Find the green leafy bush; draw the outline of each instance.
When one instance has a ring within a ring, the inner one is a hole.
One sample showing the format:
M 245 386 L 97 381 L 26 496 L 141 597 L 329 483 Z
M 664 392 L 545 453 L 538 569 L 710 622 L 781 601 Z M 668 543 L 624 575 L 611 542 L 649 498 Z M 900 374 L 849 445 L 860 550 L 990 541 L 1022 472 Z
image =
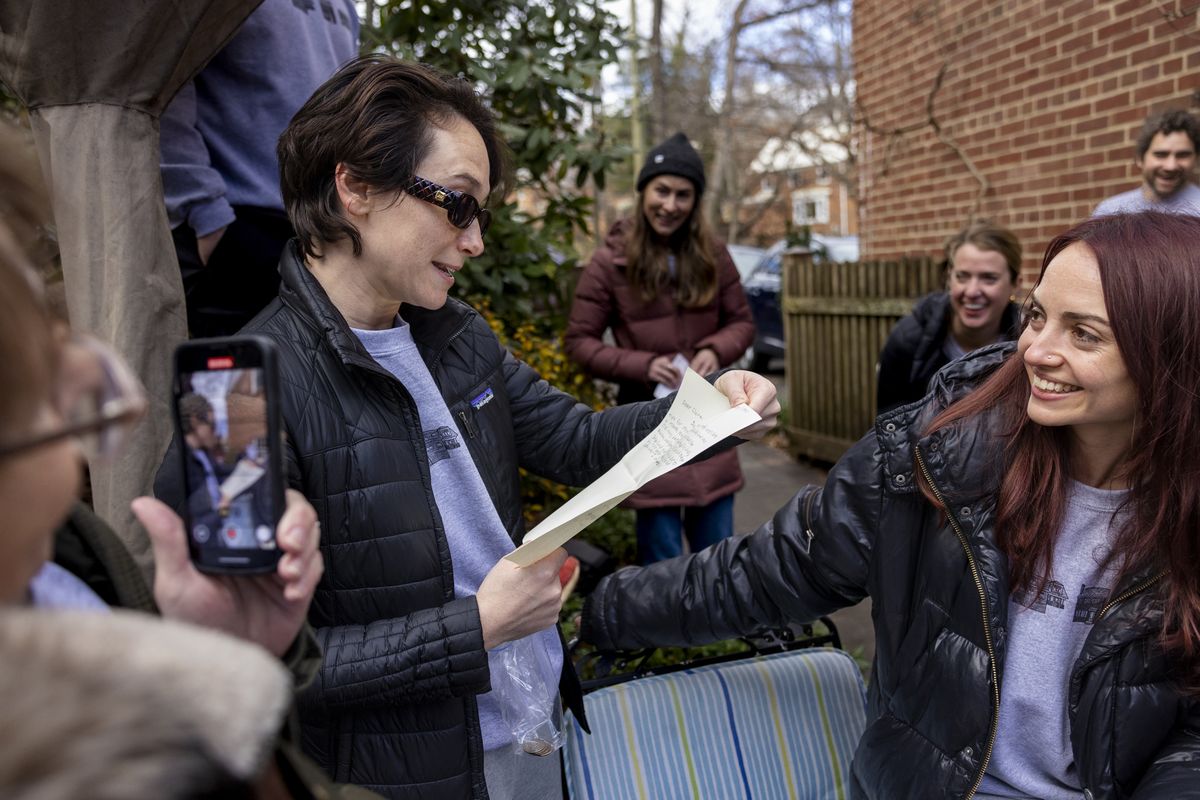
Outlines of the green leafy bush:
M 518 3 L 487 0 L 387 0 L 368 4 L 363 46 L 431 64 L 476 83 L 495 112 L 513 158 L 516 191 L 491 202 L 495 221 L 488 234 L 486 253 L 471 260 L 457 278 L 459 292 L 466 297 L 490 296 L 495 314 L 513 328 L 529 317 L 564 317 L 569 303 L 570 279 L 576 264 L 576 236 L 587 233 L 592 206 L 589 183 L 603 189 L 610 168 L 628 155 L 629 149 L 612 141 L 594 118 L 603 66 L 616 62 L 622 31 L 615 17 L 598 3 L 569 0 L 527 0 Z

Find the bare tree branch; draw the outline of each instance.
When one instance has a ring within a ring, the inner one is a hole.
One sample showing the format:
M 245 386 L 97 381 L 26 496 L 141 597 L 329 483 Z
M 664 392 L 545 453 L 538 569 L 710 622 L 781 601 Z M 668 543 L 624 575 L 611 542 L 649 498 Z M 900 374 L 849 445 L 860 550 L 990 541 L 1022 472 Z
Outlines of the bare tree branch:
M 908 134 L 929 128 L 940 142 L 954 152 L 979 186 L 969 214 L 969 220 L 976 218 L 980 211 L 987 192 L 990 188 L 990 182 L 958 144 L 944 132 L 934 110 L 935 99 L 943 86 L 950 62 L 947 58 L 940 66 L 925 100 L 925 109 L 926 117 L 923 121 L 905 126 L 888 129 L 881 129 L 871 124 L 864 107 L 859 103 L 858 123 L 870 133 L 887 138 L 887 145 L 881 169 L 872 181 L 872 185 L 878 180 L 886 176 L 890 168 L 891 160 L 900 139 Z
M 747 229 L 752 229 L 775 204 L 781 194 L 782 186 L 784 182 L 784 178 L 777 178 L 773 186 L 772 193 L 769 199 L 762 203 L 758 209 L 749 220 L 744 223 L 743 227 Z
M 662 45 L 663 0 L 653 0 L 650 51 L 651 97 L 653 101 L 650 116 L 650 128 L 651 140 L 656 144 L 666 136 L 666 123 L 662 101 L 666 93 Z
M 831 4 L 831 0 L 810 0 L 807 2 L 799 3 L 784 7 L 772 12 L 763 13 L 752 19 L 744 21 L 741 26 L 742 30 L 765 23 L 793 14 L 804 11 L 827 7 Z

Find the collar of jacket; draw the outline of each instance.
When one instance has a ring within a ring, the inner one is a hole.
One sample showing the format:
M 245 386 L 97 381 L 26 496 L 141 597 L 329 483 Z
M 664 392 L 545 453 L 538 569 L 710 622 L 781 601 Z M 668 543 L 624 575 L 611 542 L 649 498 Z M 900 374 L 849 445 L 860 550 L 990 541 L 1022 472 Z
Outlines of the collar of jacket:
M 882 456 L 886 487 L 895 494 L 907 494 L 919 491 L 915 449 L 919 447 L 930 476 L 949 504 L 969 503 L 996 492 L 1002 472 L 1002 455 L 995 413 L 987 413 L 955 424 L 928 436 L 924 431 L 938 414 L 976 388 L 1016 350 L 1012 342 L 1002 342 L 979 349 L 949 364 L 937 373 L 926 398 L 880 415 L 875 422 L 875 432 Z
M 306 322 L 321 332 L 325 341 L 344 363 L 390 376 L 367 352 L 342 315 L 332 303 L 321 285 L 303 263 L 297 240 L 293 239 L 286 246 L 281 257 L 279 268 L 281 277 L 280 296 L 282 302 L 294 310 Z M 468 325 L 477 312 L 461 301 L 450 298 L 440 310 L 432 311 L 407 305 L 401 306 L 400 315 L 411 327 L 414 341 L 426 363 L 431 363 L 447 342 Z

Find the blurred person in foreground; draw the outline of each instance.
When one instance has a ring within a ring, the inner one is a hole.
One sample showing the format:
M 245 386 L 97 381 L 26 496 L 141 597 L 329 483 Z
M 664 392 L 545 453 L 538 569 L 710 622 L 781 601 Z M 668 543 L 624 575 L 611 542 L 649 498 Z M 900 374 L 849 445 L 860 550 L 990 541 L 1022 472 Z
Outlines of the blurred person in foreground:
M 108 584 L 134 582 L 136 571 L 102 522 L 78 507 L 84 447 L 102 457 L 118 451 L 125 432 L 138 420 L 146 406 L 139 386 L 118 355 L 94 339 L 74 336 L 48 313 L 35 267 L 42 227 L 48 219 L 48 207 L 33 155 L 12 127 L 0 124 L 0 289 L 0 384 L 8 388 L 0 394 L 0 506 L 8 513 L 4 535 L 0 537 L 0 602 L 55 607 L 105 607 L 109 603 L 88 586 L 88 581 L 52 562 L 56 529 L 77 519 L 87 519 L 75 530 L 81 560 L 95 554 L 92 570 L 107 574 Z M 163 504 L 149 497 L 134 500 L 134 510 L 154 545 L 156 572 L 154 600 L 162 614 L 214 627 L 254 640 L 278 656 L 295 644 L 323 566 L 318 548 L 319 530 L 312 507 L 294 491 L 278 527 L 282 557 L 276 574 L 247 579 L 211 576 L 198 572 L 189 561 L 182 521 Z
M 1200 247 L 1200 218 L 1146 212 L 1093 218 L 1056 237 L 1048 247 L 1018 341 L 985 347 L 944 367 L 924 402 L 885 413 L 831 470 L 824 487 L 805 487 L 761 529 L 689 556 L 605 577 L 585 603 L 580 637 L 604 649 L 698 644 L 819 617 L 871 597 L 876 643 L 865 728 L 851 763 L 847 794 L 855 799 L 1000 798 L 1183 800 L 1200 798 L 1200 532 Z
M 1012 300 L 1023 255 L 1019 241 L 1011 231 L 987 222 L 975 222 L 952 236 L 946 243 L 946 290 L 925 296 L 917 302 L 912 313 L 899 321 L 889 335 L 879 357 L 877 384 L 877 414 L 924 398 L 930 381 L 941 367 L 975 349 L 997 342 L 1015 340 L 1019 326 L 1019 306 Z
M 259 648 L 203 629 L 120 609 L 107 614 L 6 609 L 0 614 L 0 726 L 10 733 L 0 751 L 0 795 L 7 800 L 128 800 L 135 797 L 174 800 L 314 797 L 303 786 L 304 780 L 287 758 L 275 758 L 276 739 L 292 699 L 291 677 L 280 663 Z
M 533 755 L 518 747 L 499 699 L 514 683 L 501 664 L 508 643 L 534 654 L 528 674 L 549 688 L 534 710 L 550 714 L 562 695 L 581 716 L 582 695 L 556 626 L 562 601 L 559 573 L 564 550 L 523 569 L 503 558 L 524 535 L 519 468 L 572 485 L 585 485 L 606 471 L 664 417 L 670 400 L 596 412 L 551 386 L 507 351 L 478 312 L 448 294 L 466 260 L 482 254 L 492 192 L 503 194 L 502 145 L 493 115 L 468 83 L 425 66 L 376 55 L 352 61 L 323 85 L 297 113 L 279 141 L 279 158 L 285 206 L 298 235 L 280 258 L 281 295 L 244 329 L 275 341 L 281 373 L 281 410 L 290 483 L 315 504 L 327 569 L 309 616 L 325 654 L 318 679 L 300 698 L 304 748 L 338 780 L 354 781 L 390 797 L 551 798 L 562 792 L 559 758 Z M 751 373 L 732 372 L 715 382 L 732 403 L 749 402 L 765 419 L 741 435 L 762 436 L 779 413 L 773 384 Z M 175 461 L 169 456 L 155 486 L 159 496 L 182 501 Z
M 723 243 L 712 236 L 700 205 L 706 178 L 701 158 L 683 133 L 677 133 L 651 150 L 637 177 L 637 206 L 632 218 L 617 221 L 580 275 L 564 340 L 568 354 L 594 376 L 619 384 L 618 403 L 642 401 L 655 396 L 655 387 L 677 388 L 684 375 L 674 362 L 683 363 L 703 376 L 736 362 L 754 340 L 754 321 L 736 268 Z M 744 483 L 736 451 L 730 450 L 702 462 L 684 466 L 649 483 L 623 503 L 636 510 L 638 558 L 643 565 L 681 554 L 684 534 L 693 552 L 732 535 L 734 494 Z M 605 343 L 603 336 L 610 327 L 615 343 Z
M 139 387 L 119 357 L 95 340 L 73 336 L 47 312 L 34 266 L 42 253 L 39 235 L 49 216 L 34 157 L 13 128 L 0 123 L 0 384 L 7 388 L 0 395 L 0 506 L 6 513 L 0 540 L 0 609 L 28 606 L 45 611 L 88 611 L 94 616 L 78 618 L 72 626 L 83 626 L 119 605 L 210 628 L 256 644 L 289 666 L 299 684 L 309 680 L 318 654 L 304 618 L 323 568 L 318 546 L 319 530 L 312 507 L 293 491 L 277 530 L 282 556 L 276 574 L 250 578 L 206 576 L 189 562 L 182 522 L 168 507 L 150 497 L 134 500 L 134 511 L 147 530 L 154 548 L 156 575 L 152 592 L 114 532 L 78 502 L 84 447 L 101 456 L 112 454 L 145 408 Z M 26 765 L 13 760 L 14 743 L 5 746 L 6 767 L 20 771 Z M 87 714 L 87 708 L 43 709 L 42 714 Z M 312 767 L 297 761 L 297 769 L 319 775 Z M 2 661 L 8 679 L 17 667 Z M 81 742 L 83 747 L 104 746 L 98 742 Z

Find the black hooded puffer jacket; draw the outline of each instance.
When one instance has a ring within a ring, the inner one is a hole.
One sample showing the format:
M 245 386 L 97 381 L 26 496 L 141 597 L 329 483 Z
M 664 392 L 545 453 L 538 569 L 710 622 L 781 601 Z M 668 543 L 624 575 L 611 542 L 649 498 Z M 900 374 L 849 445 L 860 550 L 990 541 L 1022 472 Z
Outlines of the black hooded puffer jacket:
M 318 679 L 300 698 L 304 749 L 337 780 L 363 785 L 386 796 L 436 799 L 486 797 L 476 696 L 491 687 L 475 597 L 455 598 L 450 554 L 433 494 L 417 409 L 401 383 L 369 357 L 314 278 L 298 259 L 293 241 L 281 257 L 282 295 L 244 329 L 273 339 L 280 351 L 282 416 L 288 441 L 289 483 L 309 498 L 320 518 L 325 571 L 308 617 L 325 652 Z M 468 306 L 451 299 L 438 312 L 402 307 L 417 346 L 457 423 L 501 520 L 515 542 L 524 536 L 518 466 L 569 485 L 584 485 L 603 473 L 663 418 L 670 399 L 596 412 L 555 389 L 505 350 L 485 321 Z M 567 661 L 560 688 L 577 713 L 583 712 L 578 682 Z M 471 403 L 491 389 L 490 401 Z
M 948 292 L 942 291 L 923 296 L 915 305 L 912 313 L 902 318 L 891 331 L 879 356 L 877 388 L 877 409 L 880 414 L 905 404 L 917 401 L 925 396 L 932 378 L 949 360 L 944 351 L 945 340 L 949 333 L 953 313 Z M 1016 303 L 1009 301 L 1000 320 L 1000 334 L 1003 341 L 1016 339 L 1020 332 L 1020 308 Z
M 1013 348 L 997 344 L 964 357 L 941 371 L 927 400 L 878 417 L 874 429 L 840 459 L 823 488 L 806 487 L 755 534 L 730 539 L 692 556 L 620 571 L 602 581 L 585 606 L 582 638 L 606 649 L 703 643 L 791 620 L 808 620 L 872 597 L 877 648 L 869 696 L 868 725 L 852 760 L 852 797 L 879 800 L 961 799 L 972 796 L 990 759 L 1003 678 L 1009 593 L 1007 560 L 996 544 L 993 527 L 1001 455 L 988 417 L 966 420 L 925 438 L 921 434 L 936 413 L 975 387 Z M 1100 613 L 1071 672 L 1069 690 L 1070 736 L 1085 798 L 1200 799 L 1200 700 L 1182 695 L 1172 680 L 1172 668 L 1157 639 L 1162 623 L 1162 569 L 1152 565 L 1127 577 Z M 930 481 L 949 509 L 944 515 L 921 495 L 917 482 Z

